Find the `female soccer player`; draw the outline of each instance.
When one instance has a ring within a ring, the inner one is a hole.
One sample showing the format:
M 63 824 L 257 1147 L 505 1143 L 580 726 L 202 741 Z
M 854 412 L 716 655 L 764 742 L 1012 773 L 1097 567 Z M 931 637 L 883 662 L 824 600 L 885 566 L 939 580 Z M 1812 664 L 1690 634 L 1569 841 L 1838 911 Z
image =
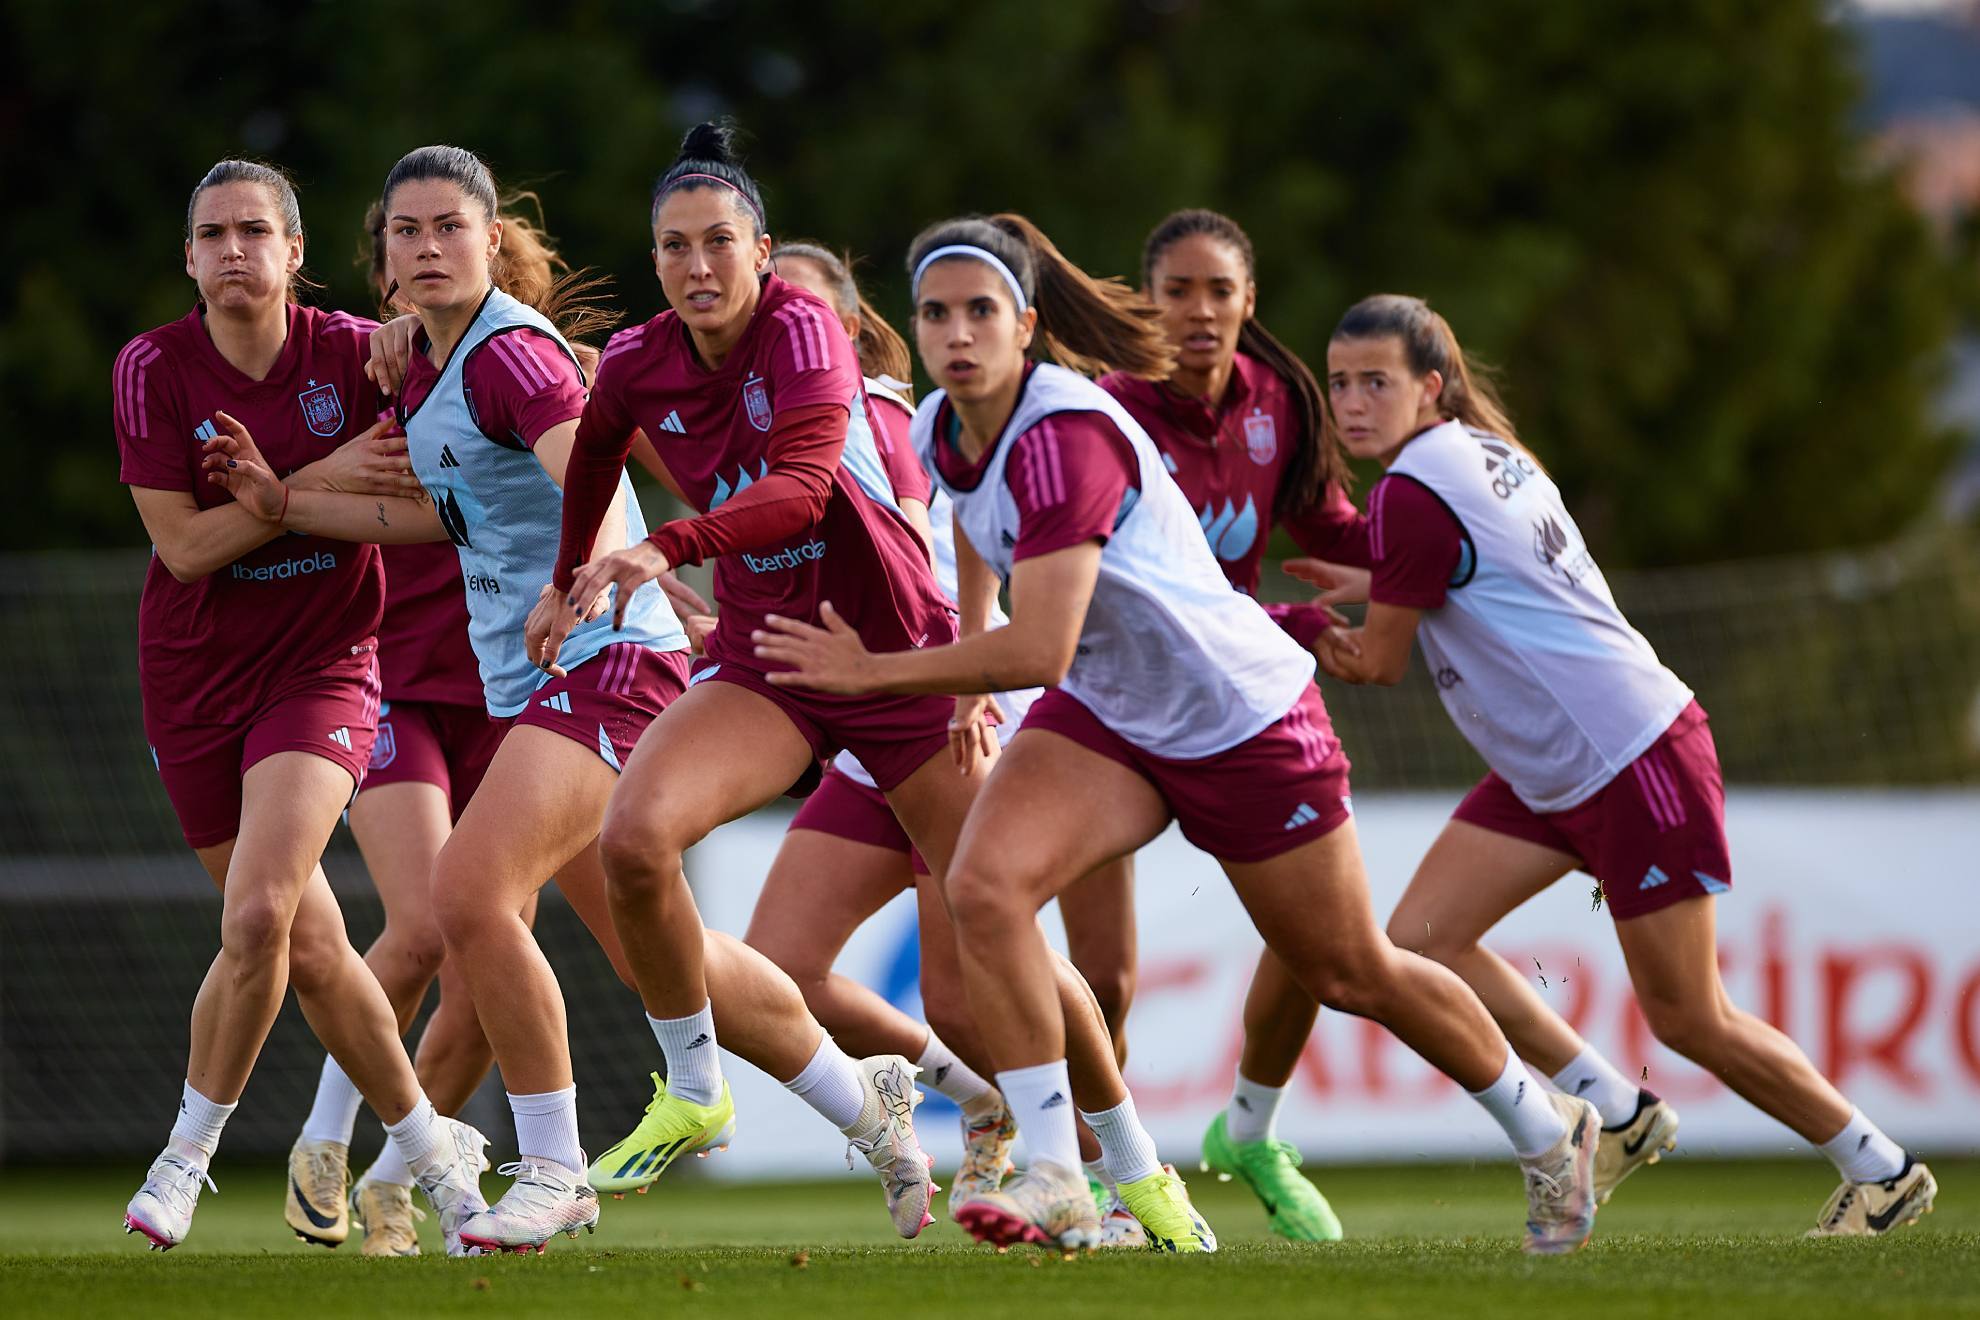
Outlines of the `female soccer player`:
M 388 590 L 378 646 L 383 699 L 367 777 L 347 820 L 385 907 L 385 927 L 365 956 L 391 1001 L 402 1031 L 409 1027 L 436 976 L 442 993 L 414 1054 L 415 1070 L 439 1113 L 454 1115 L 471 1096 L 494 1060 L 466 987 L 443 959 L 444 948 L 430 898 L 434 861 L 495 753 L 507 726 L 488 715 L 472 646 L 461 566 L 452 546 L 443 541 L 381 546 Z M 418 1255 L 409 1172 L 390 1142 L 354 1188 L 349 1187 L 348 1153 L 360 1097 L 335 1060 L 326 1057 L 313 1107 L 291 1154 L 284 1217 L 300 1236 L 333 1245 L 343 1240 L 353 1218 L 363 1231 L 365 1255 Z M 564 262 L 525 216 L 504 212 L 502 245 L 489 271 L 495 286 L 525 302 L 541 303 L 558 283 Z M 339 487 L 421 497 L 423 489 L 409 468 L 404 437 L 396 434 L 350 441 L 337 455 L 348 456 L 356 481 Z M 367 217 L 372 283 L 382 306 L 393 303 L 383 203 L 374 203 Z M 578 303 L 565 322 L 571 334 L 604 328 L 604 318 Z
M 1348 811 L 1347 766 L 1311 678 L 1312 660 L 1220 573 L 1195 517 L 1141 427 L 1104 391 L 1066 368 L 1026 360 L 1037 334 L 1061 361 L 1139 366 L 1168 358 L 1150 307 L 1122 286 L 1098 284 L 1074 267 L 1022 216 L 947 221 L 923 232 L 910 250 L 918 349 L 939 390 L 917 410 L 916 446 L 955 505 L 965 638 L 912 651 L 873 652 L 829 603 L 819 625 L 775 615 L 754 636 L 760 660 L 790 667 L 772 683 L 829 692 L 954 692 L 1052 684 L 992 772 L 968 824 L 949 884 L 970 998 L 1032 1158 L 1027 1173 L 962 1211 L 969 1230 L 990 1241 L 1091 1242 L 1098 1217 L 1078 1170 L 1061 1028 L 1035 912 L 1062 886 L 1098 863 L 1134 852 L 1178 817 L 1186 836 L 1219 859 L 1257 925 L 1289 967 L 1327 1003 L 1380 1021 L 1473 1093 L 1506 1129 L 1527 1173 L 1529 1251 L 1573 1251 L 1590 1232 L 1594 1111 L 1581 1099 L 1543 1095 L 1464 983 L 1431 961 L 1394 949 L 1373 920 Z M 978 626 L 1000 575 L 1012 584 L 1013 622 L 987 633 Z
M 1598 1172 L 1599 1195 L 1674 1143 L 1677 1117 L 1594 1052 L 1507 963 L 1478 943 L 1501 917 L 1576 867 L 1599 880 L 1642 1008 L 1655 1036 L 1826 1153 L 1843 1177 L 1812 1235 L 1875 1235 L 1923 1215 L 1937 1194 L 1934 1176 L 1846 1101 L 1784 1033 L 1732 1005 L 1718 975 L 1714 898 L 1731 887 L 1720 768 L 1704 710 L 1621 614 L 1552 480 L 1521 443 L 1486 385 L 1475 378 L 1449 325 L 1420 299 L 1385 295 L 1358 302 L 1341 320 L 1327 349 L 1331 420 L 1350 451 L 1387 469 L 1370 495 L 1371 574 L 1314 563 L 1297 567 L 1337 596 L 1371 601 L 1363 627 L 1321 634 L 1322 664 L 1347 682 L 1397 683 L 1419 641 L 1448 712 L 1491 767 L 1426 856 L 1390 922 L 1391 938 L 1448 964 L 1473 986 L 1528 1060 L 1553 1073 L 1559 1086 L 1593 1097 L 1606 1123 Z
M 612 586 L 623 596 L 672 566 L 716 556 L 715 593 L 722 612 L 687 694 L 654 726 L 615 792 L 601 840 L 617 925 L 668 1065 L 668 1082 L 619 1151 L 639 1150 L 670 1134 L 698 1141 L 721 1116 L 696 1098 L 721 1091 L 713 1053 L 696 1047 L 715 1036 L 703 983 L 699 920 L 681 870 L 681 855 L 712 828 L 813 780 L 820 760 L 843 748 L 858 755 L 937 878 L 944 872 L 977 784 L 971 768 L 989 740 L 980 697 L 960 704 L 934 695 L 859 699 L 784 690 L 753 652 L 749 634 L 773 610 L 812 618 L 829 596 L 875 646 L 907 650 L 954 637 L 954 611 L 933 578 L 924 546 L 899 512 L 874 446 L 854 350 L 827 305 L 766 271 L 771 244 L 758 187 L 736 162 L 727 129 L 699 125 L 654 190 L 655 268 L 672 310 L 616 337 L 605 353 L 574 452 L 557 586 L 530 622 L 531 655 L 551 666 L 578 608 Z M 663 525 L 647 541 L 586 563 L 601 511 L 637 430 L 652 438 L 677 487 L 702 515 Z M 1191 1235 L 1197 1222 L 1178 1181 L 1162 1171 L 1131 1107 L 1099 1141 L 1137 1217 L 1154 1232 Z M 1062 1012 L 1079 1034 L 1080 1091 L 1112 1113 L 1127 1095 L 1090 994 L 1069 967 L 1057 970 Z M 619 1152 L 608 1152 L 592 1172 L 599 1181 Z
M 627 589 L 614 600 L 616 630 L 589 608 L 557 665 L 540 669 L 523 654 L 523 617 L 548 586 L 563 497 L 556 480 L 566 467 L 584 396 L 576 362 L 549 316 L 493 288 L 491 270 L 503 240 L 494 181 L 477 157 L 456 147 L 425 147 L 401 158 L 384 186 L 391 272 L 420 317 L 423 335 L 398 403 L 414 467 L 432 503 L 284 490 L 240 434 L 215 442 L 208 463 L 260 515 L 299 530 L 396 540 L 451 538 L 460 556 L 489 712 L 513 723 L 436 865 L 433 897 L 448 953 L 466 981 L 509 1088 L 521 1159 L 502 1170 L 517 1178 L 500 1201 L 459 1225 L 458 1238 L 471 1248 L 524 1250 L 597 1221 L 597 1190 L 586 1185 L 563 1005 L 554 975 L 519 912 L 551 875 L 626 976 L 604 899 L 594 840 L 615 779 L 648 723 L 684 686 L 686 640 L 658 588 Z M 707 959 L 715 996 L 729 1020 L 728 1046 L 797 1090 L 863 1149 L 883 1153 L 890 1211 L 908 1237 L 926 1223 L 927 1169 L 911 1128 L 912 1086 L 906 1060 L 881 1058 L 854 1065 L 816 1026 L 791 980 L 733 938 L 709 936 Z M 722 1116 L 702 1138 L 641 1151 L 630 1161 L 655 1174 L 680 1154 L 726 1143 L 731 1108 L 725 1091 L 705 1112 Z M 609 543 L 637 542 L 645 527 L 624 475 L 601 502 Z
M 1159 383 L 1116 372 L 1099 382 L 1145 430 L 1194 511 L 1224 576 L 1240 591 L 1255 596 L 1272 527 L 1280 523 L 1310 555 L 1338 562 L 1366 565 L 1366 532 L 1345 488 L 1348 476 L 1340 448 L 1326 434 L 1324 395 L 1311 370 L 1257 321 L 1254 253 L 1247 233 L 1224 214 L 1199 209 L 1174 212 L 1154 227 L 1143 248 L 1142 285 L 1178 358 L 1175 371 Z M 1245 1010 L 1245 1042 L 1231 1102 L 1204 1136 L 1202 1168 L 1245 1181 L 1267 1208 L 1272 1232 L 1294 1241 L 1338 1240 L 1342 1227 L 1323 1195 L 1297 1171 L 1297 1148 L 1274 1137 L 1276 1110 L 1312 1027 L 1314 1013 L 1281 1012 L 1282 1000 L 1313 1002 L 1268 948 L 1263 954 Z M 1308 648 L 1331 621 L 1324 606 L 1302 604 L 1265 607 L 1291 637 Z M 1076 921 L 1132 929 L 1131 906 L 1110 911 L 1066 903 L 1089 887 L 1084 881 L 1060 896 L 1069 927 Z
M 363 371 L 371 322 L 299 306 L 292 297 L 305 250 L 298 201 L 285 176 L 264 165 L 230 159 L 214 165 L 195 188 L 188 206 L 185 263 L 200 299 L 186 318 L 136 337 L 116 359 L 113 414 L 126 482 L 155 548 L 140 609 L 140 676 L 148 740 L 187 841 L 223 892 L 220 951 L 194 1005 L 187 1078 L 173 1136 L 127 1209 L 126 1226 L 166 1250 L 186 1238 L 209 1162 L 290 984 L 310 1024 L 356 1082 L 447 1225 L 476 1193 L 482 1138 L 470 1128 L 434 1115 L 399 1039 L 390 1003 L 350 943 L 318 860 L 337 818 L 363 779 L 375 732 L 378 692 L 374 647 L 383 592 L 375 549 L 282 534 L 200 478 L 200 442 L 248 423 L 267 438 L 268 452 L 304 489 L 321 477 L 315 465 L 349 436 L 377 434 L 378 398 Z

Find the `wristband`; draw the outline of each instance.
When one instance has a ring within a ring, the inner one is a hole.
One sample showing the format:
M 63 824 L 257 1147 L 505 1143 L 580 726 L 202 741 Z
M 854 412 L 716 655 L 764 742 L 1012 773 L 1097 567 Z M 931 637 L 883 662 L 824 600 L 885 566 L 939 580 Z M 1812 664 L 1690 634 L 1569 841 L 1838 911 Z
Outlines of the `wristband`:
M 285 483 L 284 488 L 284 498 L 282 508 L 276 520 L 280 525 L 285 520 L 291 492 L 289 487 Z

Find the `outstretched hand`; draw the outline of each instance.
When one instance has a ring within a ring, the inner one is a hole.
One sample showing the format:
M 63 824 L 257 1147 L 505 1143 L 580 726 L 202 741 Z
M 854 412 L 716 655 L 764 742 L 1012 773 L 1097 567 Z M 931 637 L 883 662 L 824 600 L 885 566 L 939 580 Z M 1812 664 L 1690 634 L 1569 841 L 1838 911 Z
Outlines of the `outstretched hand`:
M 819 691 L 846 694 L 858 694 L 875 690 L 872 675 L 873 654 L 865 647 L 856 630 L 845 622 L 828 600 L 820 605 L 821 626 L 777 615 L 765 616 L 765 627 L 751 632 L 756 658 L 791 667 L 787 670 L 768 674 L 770 683 L 780 686 L 799 686 Z
M 1372 573 L 1367 569 L 1338 564 L 1313 558 L 1291 558 L 1282 563 L 1283 570 L 1292 576 L 1322 589 L 1316 602 L 1329 607 L 1345 604 L 1367 603 Z
M 213 418 L 219 433 L 202 445 L 202 464 L 210 482 L 227 490 L 234 499 L 258 518 L 268 522 L 280 522 L 289 500 L 287 488 L 265 461 L 248 430 L 238 421 L 225 412 L 216 412 Z
M 948 727 L 952 753 L 959 771 L 967 776 L 982 762 L 994 759 L 1001 749 L 994 729 L 1006 722 L 1006 715 L 993 697 L 987 694 L 970 694 L 957 697 L 955 710 Z
M 410 463 L 407 438 L 388 416 L 297 474 L 298 484 L 312 484 L 331 491 L 375 495 L 398 496 L 422 500 L 428 498 L 424 486 L 413 473 Z M 302 482 L 305 472 L 311 480 Z
M 595 559 L 578 569 L 567 602 L 573 609 L 586 602 L 587 618 L 595 617 L 606 593 L 616 587 L 616 597 L 613 603 L 613 629 L 623 630 L 626 611 L 637 589 L 667 572 L 672 567 L 665 554 L 648 539 Z
M 414 333 L 420 323 L 417 315 L 408 313 L 394 318 L 373 331 L 370 338 L 370 357 L 363 369 L 379 391 L 388 396 L 397 396 L 402 386 L 412 357 Z

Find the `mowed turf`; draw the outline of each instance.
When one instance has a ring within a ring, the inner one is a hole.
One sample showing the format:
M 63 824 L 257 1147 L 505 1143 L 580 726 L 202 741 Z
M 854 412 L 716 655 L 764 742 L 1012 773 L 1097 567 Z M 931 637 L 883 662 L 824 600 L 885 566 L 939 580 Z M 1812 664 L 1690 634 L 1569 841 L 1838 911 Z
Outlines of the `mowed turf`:
M 0 1314 L 179 1316 L 598 1315 L 862 1317 L 880 1314 L 1088 1316 L 1197 1316 L 1207 1320 L 1262 1315 L 1493 1317 L 1643 1317 L 1980 1316 L 1980 1162 L 1933 1162 L 1942 1187 L 1939 1212 L 1883 1240 L 1806 1242 L 1801 1237 L 1834 1184 L 1824 1162 L 1721 1164 L 1676 1159 L 1639 1173 L 1601 1214 L 1594 1243 L 1574 1258 L 1530 1261 L 1516 1249 L 1524 1201 L 1511 1165 L 1315 1170 L 1351 1234 L 1346 1243 L 1301 1248 L 1269 1238 L 1263 1213 L 1242 1189 L 1198 1175 L 1191 1188 L 1224 1244 L 1213 1258 L 1111 1252 L 1069 1261 L 1024 1248 L 1000 1257 L 941 1221 L 912 1244 L 895 1239 L 870 1176 L 806 1185 L 726 1186 L 683 1178 L 606 1207 L 600 1232 L 574 1241 L 559 1237 L 541 1258 L 363 1260 L 352 1243 L 334 1253 L 297 1242 L 280 1222 L 281 1171 L 221 1164 L 188 1243 L 164 1256 L 120 1232 L 121 1210 L 141 1170 L 0 1171 Z M 427 1250 L 438 1251 L 432 1224 L 423 1227 Z

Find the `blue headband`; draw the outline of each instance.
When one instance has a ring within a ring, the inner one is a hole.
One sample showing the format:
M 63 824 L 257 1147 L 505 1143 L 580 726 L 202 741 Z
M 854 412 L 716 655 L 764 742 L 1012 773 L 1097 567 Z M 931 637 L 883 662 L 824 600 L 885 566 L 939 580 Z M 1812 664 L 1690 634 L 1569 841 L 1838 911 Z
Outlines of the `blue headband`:
M 971 258 L 987 264 L 1000 274 L 1012 293 L 1016 307 L 1020 312 L 1031 305 L 1013 271 L 991 251 L 974 245 L 954 244 L 936 248 L 925 256 L 913 272 L 912 283 L 914 295 L 918 301 L 920 284 L 928 268 L 938 260 L 958 256 Z

